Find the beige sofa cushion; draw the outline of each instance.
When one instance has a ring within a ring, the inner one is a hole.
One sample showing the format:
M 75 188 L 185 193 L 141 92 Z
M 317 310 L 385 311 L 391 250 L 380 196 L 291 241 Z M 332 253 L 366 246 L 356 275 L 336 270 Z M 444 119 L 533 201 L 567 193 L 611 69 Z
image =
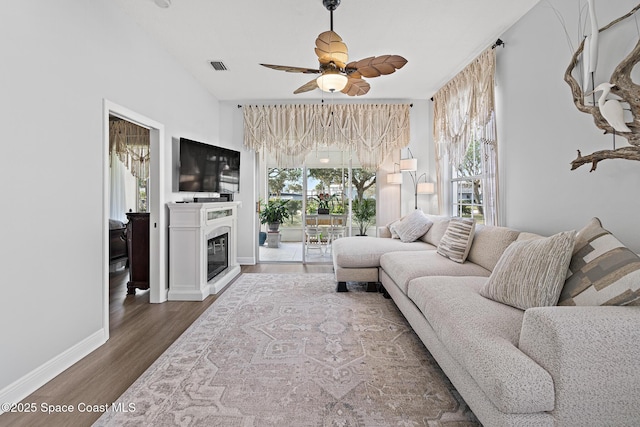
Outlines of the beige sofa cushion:
M 398 236 L 393 236 L 389 228 L 390 224 L 389 225 L 381 226 L 377 227 L 377 237 L 382 238 L 398 238 Z
M 640 305 L 640 258 L 617 239 L 608 231 L 604 229 L 598 218 L 593 218 L 583 229 L 578 232 L 572 258 L 569 269 L 570 275 L 565 282 L 558 305 Z
M 518 238 L 520 232 L 509 228 L 489 225 L 477 224 L 476 227 L 472 245 L 468 255 L 467 260 L 479 265 L 492 272 L 498 261 L 508 246 Z
M 504 413 L 533 413 L 553 410 L 555 401 L 553 380 L 545 370 L 517 348 L 524 311 L 482 297 L 478 291 L 488 279 L 477 277 L 424 277 L 410 281 L 408 285 L 408 296 L 421 311 L 453 358 L 464 367 L 495 406 Z
M 405 243 L 397 239 L 372 237 L 368 236 L 354 236 L 336 239 L 332 244 L 332 254 L 334 266 L 362 268 L 369 267 L 380 267 L 380 257 L 384 254 L 391 251 L 416 251 L 435 250 L 435 247 L 421 241 Z
M 512 243 L 505 251 L 498 262 L 489 279 L 480 292 L 484 297 L 525 310 L 527 308 L 556 305 L 567 274 L 569 263 L 573 249 L 575 231 L 559 233 L 547 238 L 521 241 Z
M 553 412 L 557 426 L 640 426 L 640 373 L 638 357 L 640 353 L 640 307 L 617 307 L 613 306 L 585 307 L 556 307 L 529 308 L 524 315 L 519 344 L 519 348 L 553 376 L 557 404 Z
M 382 255 L 380 259 L 380 266 L 405 294 L 407 291 L 407 285 L 409 281 L 415 278 L 425 276 L 473 276 L 488 277 L 491 272 L 478 265 L 468 262 L 461 264 L 450 260 L 437 254 L 434 250 L 406 253 L 392 252 Z
M 448 227 L 450 217 L 445 216 L 441 216 L 426 214 L 426 217 L 430 219 L 434 223 L 430 228 L 425 235 L 422 236 L 421 240 L 432 245 L 436 247 L 438 246 Z

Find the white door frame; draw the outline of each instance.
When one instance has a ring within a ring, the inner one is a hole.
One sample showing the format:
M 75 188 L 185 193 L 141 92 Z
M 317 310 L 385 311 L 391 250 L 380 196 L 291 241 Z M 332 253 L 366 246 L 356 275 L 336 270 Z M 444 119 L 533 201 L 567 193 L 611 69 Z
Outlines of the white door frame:
M 113 115 L 134 123 L 150 130 L 150 179 L 148 205 L 150 216 L 150 303 L 160 303 L 167 300 L 166 246 L 167 242 L 165 205 L 163 192 L 164 184 L 164 153 L 162 148 L 164 139 L 164 125 L 108 100 L 104 99 L 103 104 L 103 237 L 103 327 L 105 333 L 105 339 L 109 339 L 109 232 L 108 225 L 110 200 L 109 199 L 109 116 Z

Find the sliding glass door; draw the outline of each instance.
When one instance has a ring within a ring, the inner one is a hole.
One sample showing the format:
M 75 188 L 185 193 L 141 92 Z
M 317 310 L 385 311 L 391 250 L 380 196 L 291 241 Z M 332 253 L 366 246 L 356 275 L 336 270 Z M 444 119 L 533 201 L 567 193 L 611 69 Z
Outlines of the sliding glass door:
M 265 223 L 260 229 L 259 262 L 282 262 L 331 263 L 332 244 L 336 239 L 357 234 L 367 234 L 375 235 L 375 172 L 361 169 L 348 154 L 337 150 L 327 150 L 320 152 L 314 152 L 305 158 L 305 164 L 297 168 L 279 168 L 268 157 L 262 168 L 263 183 L 262 205 L 268 200 L 284 200 L 289 217 L 280 224 L 278 234 L 268 231 Z
M 304 185 L 303 178 L 304 168 L 282 168 L 269 166 L 266 170 L 266 191 L 261 204 L 280 200 L 285 201 L 286 218 L 279 225 L 278 232 L 268 231 L 268 224 L 263 224 L 261 230 L 260 247 L 259 251 L 260 261 L 277 262 L 302 262 L 302 255 L 300 244 L 302 239 L 303 203 Z

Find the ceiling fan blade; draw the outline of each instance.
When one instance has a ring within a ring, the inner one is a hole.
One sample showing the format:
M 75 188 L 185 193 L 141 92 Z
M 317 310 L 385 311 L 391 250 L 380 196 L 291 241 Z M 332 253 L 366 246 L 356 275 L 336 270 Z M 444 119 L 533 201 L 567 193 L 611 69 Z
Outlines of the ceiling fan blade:
M 332 31 L 327 31 L 320 34 L 316 40 L 316 47 L 315 51 L 320 63 L 324 65 L 328 64 L 332 62 L 339 68 L 344 68 L 346 63 L 348 60 L 348 50 L 346 45 L 338 34 Z
M 285 66 L 280 65 L 264 64 L 259 64 L 265 67 L 277 70 L 295 73 L 316 74 L 320 73 L 320 70 L 301 67 Z
M 350 96 L 360 96 L 366 94 L 370 89 L 369 83 L 364 80 L 360 78 L 355 78 L 350 75 L 347 84 L 341 92 L 346 94 Z
M 397 55 L 384 55 L 377 57 L 370 57 L 357 61 L 352 62 L 346 65 L 346 71 L 355 70 L 364 77 L 371 78 L 394 73 L 398 69 L 402 68 L 408 61 L 404 57 Z
M 318 88 L 317 82 L 315 78 L 297 89 L 292 93 L 297 94 L 310 91 Z

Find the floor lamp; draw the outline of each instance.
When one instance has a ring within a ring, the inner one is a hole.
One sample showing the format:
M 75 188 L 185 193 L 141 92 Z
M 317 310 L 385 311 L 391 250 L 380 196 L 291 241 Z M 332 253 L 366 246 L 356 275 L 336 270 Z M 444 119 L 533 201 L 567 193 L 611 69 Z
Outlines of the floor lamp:
M 387 174 L 387 183 L 401 185 L 403 181 L 403 172 L 408 172 L 413 181 L 414 197 L 414 208 L 417 209 L 417 200 L 418 194 L 435 194 L 435 183 L 425 181 L 427 177 L 426 173 L 417 176 L 417 159 L 412 157 L 413 158 L 401 159 L 399 164 L 394 162 L 394 173 Z M 399 165 L 399 172 L 395 172 L 395 166 Z M 424 182 L 419 182 L 424 178 Z

